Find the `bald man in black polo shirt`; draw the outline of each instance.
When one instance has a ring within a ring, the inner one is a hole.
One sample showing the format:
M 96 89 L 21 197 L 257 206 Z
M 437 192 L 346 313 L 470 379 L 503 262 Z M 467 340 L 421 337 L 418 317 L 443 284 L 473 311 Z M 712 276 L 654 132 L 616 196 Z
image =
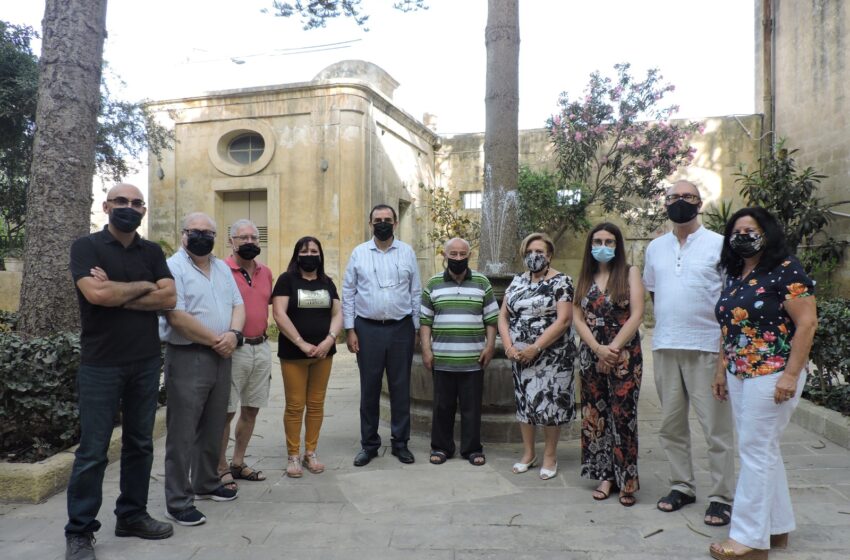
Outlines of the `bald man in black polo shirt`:
M 155 539 L 169 538 L 174 532 L 171 524 L 155 520 L 147 512 L 149 480 L 153 458 L 152 434 L 157 402 L 161 361 L 157 311 L 172 308 L 176 301 L 175 283 L 159 246 L 140 237 L 135 231 L 146 211 L 143 195 L 136 186 L 118 183 L 109 192 L 102 208 L 109 216 L 109 223 L 102 231 L 77 239 L 71 247 L 71 271 L 76 285 L 81 314 L 81 363 L 78 373 L 78 381 L 81 436 L 67 492 L 66 560 L 94 560 L 93 533 L 102 526 L 96 518 L 102 502 L 102 484 L 113 423 L 120 406 L 122 418 L 121 492 L 116 502 L 116 535 Z

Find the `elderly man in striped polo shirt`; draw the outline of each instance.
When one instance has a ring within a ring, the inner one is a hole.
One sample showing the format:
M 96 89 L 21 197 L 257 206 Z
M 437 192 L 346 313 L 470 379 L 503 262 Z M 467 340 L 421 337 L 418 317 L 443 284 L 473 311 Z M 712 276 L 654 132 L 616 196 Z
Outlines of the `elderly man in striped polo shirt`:
M 421 300 L 420 334 L 423 362 L 426 368 L 432 369 L 434 382 L 433 413 L 430 463 L 442 464 L 456 452 L 453 433 L 456 408 L 459 401 L 461 414 L 461 439 L 460 454 L 473 465 L 480 466 L 486 463 L 480 438 L 483 372 L 494 355 L 498 306 L 489 281 L 485 276 L 468 268 L 470 245 L 465 239 L 454 238 L 445 243 L 443 253 L 447 266 L 446 271 L 431 278 L 423 290 Z

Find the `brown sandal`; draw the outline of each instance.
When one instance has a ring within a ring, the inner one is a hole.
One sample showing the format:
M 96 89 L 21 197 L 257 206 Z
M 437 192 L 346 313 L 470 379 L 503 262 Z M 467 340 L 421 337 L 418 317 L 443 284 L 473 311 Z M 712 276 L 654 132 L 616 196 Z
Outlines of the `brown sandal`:
M 311 452 L 305 452 L 305 455 L 303 456 L 302 463 L 303 467 L 313 474 L 319 474 L 325 471 L 325 465 L 319 462 L 317 455 L 315 451 Z
M 220 481 L 223 487 L 234 491 L 238 490 L 238 485 L 235 481 L 231 471 L 226 471 L 219 475 Z M 229 481 L 225 480 L 226 476 L 230 476 L 231 480 Z
M 266 480 L 266 477 L 261 470 L 255 470 L 244 464 L 240 465 L 230 464 L 230 471 L 234 479 L 241 479 L 249 481 L 262 481 Z

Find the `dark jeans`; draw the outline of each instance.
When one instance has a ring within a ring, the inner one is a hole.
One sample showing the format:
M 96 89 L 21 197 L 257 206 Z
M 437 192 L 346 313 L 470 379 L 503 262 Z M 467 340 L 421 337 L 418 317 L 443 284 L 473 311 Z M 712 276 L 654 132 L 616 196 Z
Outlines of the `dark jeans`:
M 449 372 L 435 370 L 433 374 L 434 387 L 431 444 L 432 450 L 444 452 L 449 457 L 455 454 L 454 431 L 455 417 L 458 401 L 460 405 L 461 423 L 461 438 L 460 455 L 466 459 L 472 453 L 483 451 L 480 438 L 483 380 L 483 370 L 471 372 Z
M 355 329 L 359 340 L 360 350 L 357 356 L 361 385 L 360 415 L 361 437 L 361 447 L 368 451 L 377 451 L 382 444 L 378 433 L 380 400 L 383 376 L 386 371 L 390 399 L 392 447 L 397 448 L 406 447 L 409 439 L 410 431 L 410 382 L 415 333 L 413 321 L 408 317 L 396 323 L 383 325 L 368 321 L 359 317 L 355 318 Z
M 81 533 L 97 531 L 101 525 L 96 518 L 102 502 L 102 485 L 105 469 L 108 463 L 107 453 L 113 430 L 113 424 L 120 406 L 122 413 L 122 445 L 120 475 L 120 494 L 116 502 L 115 515 L 132 523 L 146 516 L 150 475 L 153 459 L 152 433 L 157 405 L 161 358 L 157 356 L 119 366 L 103 366 L 81 365 L 78 371 L 77 382 L 81 432 L 81 440 L 76 453 L 67 493 L 68 522 L 65 528 L 65 533 Z

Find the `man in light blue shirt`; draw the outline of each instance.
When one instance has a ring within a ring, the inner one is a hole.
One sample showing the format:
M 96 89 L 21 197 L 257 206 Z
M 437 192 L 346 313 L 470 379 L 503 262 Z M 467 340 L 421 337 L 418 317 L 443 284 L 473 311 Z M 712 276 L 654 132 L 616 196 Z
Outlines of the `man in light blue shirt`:
M 376 456 L 382 442 L 378 433 L 380 394 L 385 369 L 390 396 L 392 452 L 402 463 L 413 463 L 415 458 L 408 448 L 410 429 L 410 377 L 416 329 L 419 325 L 419 312 L 421 285 L 415 253 L 410 246 L 394 238 L 394 233 L 398 223 L 397 214 L 391 206 L 379 204 L 370 211 L 369 221 L 373 234 L 372 239 L 357 246 L 350 257 L 343 281 L 343 319 L 347 334 L 348 349 L 357 355 L 361 384 L 360 420 L 361 428 L 361 448 L 354 460 L 354 466 L 365 466 Z
M 215 222 L 206 214 L 194 213 L 184 217 L 182 224 L 182 248 L 166 261 L 176 283 L 177 301 L 173 310 L 167 311 L 160 323 L 160 336 L 167 344 L 165 360 L 165 375 L 167 395 L 167 433 L 165 459 L 166 516 L 181 525 L 192 526 L 204 523 L 207 518 L 193 506 L 195 499 L 210 499 L 216 501 L 228 501 L 236 498 L 236 491 L 221 484 L 217 470 L 231 384 L 231 356 L 243 339 L 241 330 L 245 321 L 245 312 L 242 298 L 229 267 L 211 254 L 216 234 Z

